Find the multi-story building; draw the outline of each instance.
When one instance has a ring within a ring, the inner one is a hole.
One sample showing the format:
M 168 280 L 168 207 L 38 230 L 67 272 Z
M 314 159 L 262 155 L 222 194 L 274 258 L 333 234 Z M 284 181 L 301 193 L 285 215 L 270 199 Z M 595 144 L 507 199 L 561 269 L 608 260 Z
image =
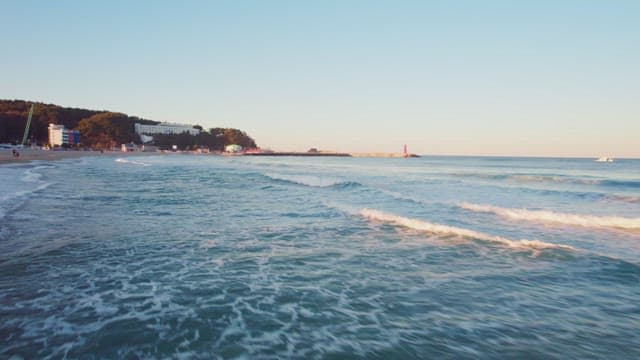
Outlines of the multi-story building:
M 134 124 L 135 132 L 140 135 L 143 134 L 178 134 L 182 133 L 187 132 L 192 135 L 198 135 L 200 132 L 200 130 L 196 129 L 189 125 L 176 124 L 168 123 L 161 123 L 157 125 L 148 125 L 136 123 Z
M 63 125 L 54 124 L 50 123 L 48 128 L 49 140 L 49 145 L 53 147 L 54 146 L 61 146 L 65 144 L 72 145 L 76 145 L 80 143 L 80 132 L 77 130 L 66 129 Z

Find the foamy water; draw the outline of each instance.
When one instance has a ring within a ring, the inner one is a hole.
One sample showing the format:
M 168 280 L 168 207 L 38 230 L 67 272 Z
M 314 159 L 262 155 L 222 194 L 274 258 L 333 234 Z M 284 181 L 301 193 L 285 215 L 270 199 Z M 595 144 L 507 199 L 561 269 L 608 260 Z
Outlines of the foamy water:
M 53 163 L 0 166 L 0 358 L 311 358 L 377 358 L 381 359 L 466 358 L 639 358 L 640 236 L 638 230 L 640 162 L 625 160 L 603 165 L 587 159 L 540 159 L 425 157 L 417 159 L 261 158 L 169 155 L 121 158 L 95 157 Z
M 450 235 L 498 243 L 511 247 L 519 248 L 528 247 L 536 249 L 547 248 L 555 248 L 569 250 L 574 250 L 574 248 L 566 245 L 549 243 L 537 240 L 528 240 L 524 239 L 518 240 L 513 240 L 503 237 L 486 234 L 472 230 L 432 223 L 417 219 L 408 218 L 370 209 L 363 209 L 358 213 L 365 218 L 378 221 L 387 222 L 412 229 L 445 236 Z
M 134 165 L 145 166 L 150 166 L 151 164 L 140 161 L 136 161 L 128 159 L 120 158 L 118 158 L 115 160 L 117 163 Z
M 588 227 L 614 228 L 634 230 L 640 230 L 640 217 L 636 218 L 629 218 L 613 216 L 597 216 L 578 214 L 562 213 L 545 210 L 512 209 L 494 206 L 463 203 L 459 207 L 470 211 L 491 213 L 514 220 L 535 221 L 547 223 L 579 226 Z
M 9 212 L 20 207 L 30 196 L 43 190 L 52 184 L 42 180 L 42 175 L 38 172 L 52 167 L 45 165 L 28 166 L 22 165 L 5 166 L 0 173 L 0 220 Z
M 351 183 L 350 181 L 337 178 L 329 177 L 318 176 L 308 175 L 291 175 L 272 173 L 265 173 L 264 175 L 271 179 L 284 181 L 297 184 L 313 187 L 329 187 L 339 185 L 346 185 Z

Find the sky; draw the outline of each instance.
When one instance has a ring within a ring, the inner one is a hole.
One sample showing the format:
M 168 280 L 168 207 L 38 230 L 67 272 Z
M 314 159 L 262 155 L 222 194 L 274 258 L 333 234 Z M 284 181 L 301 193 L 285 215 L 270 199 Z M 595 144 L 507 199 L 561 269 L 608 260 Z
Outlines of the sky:
M 305 151 L 310 148 L 354 152 L 400 152 L 405 143 L 411 152 L 422 154 L 529 156 L 640 157 L 640 1 L 545 0 L 531 1 L 354 1 L 350 0 L 298 1 L 162 1 L 0 0 L 0 99 L 19 99 L 57 104 L 63 106 L 116 111 L 153 120 L 201 125 L 205 127 L 235 127 L 247 132 L 264 149 Z

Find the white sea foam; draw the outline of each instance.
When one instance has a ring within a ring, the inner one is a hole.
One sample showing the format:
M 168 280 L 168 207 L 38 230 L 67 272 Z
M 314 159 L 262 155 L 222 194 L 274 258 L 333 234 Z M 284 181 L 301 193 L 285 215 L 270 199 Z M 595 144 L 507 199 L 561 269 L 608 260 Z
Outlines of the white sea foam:
M 53 168 L 53 166 L 49 166 L 43 165 L 41 166 L 37 166 L 26 170 L 21 178 L 22 181 L 29 182 L 39 182 L 42 178 L 42 174 L 35 171 L 39 170 Z
M 569 250 L 575 250 L 571 246 L 549 243 L 537 240 L 513 240 L 498 236 L 483 233 L 472 230 L 433 223 L 421 220 L 404 217 L 376 210 L 366 208 L 359 211 L 358 215 L 370 220 L 385 222 L 404 227 L 416 230 L 439 235 L 451 235 L 503 244 L 509 247 L 518 248 L 529 248 L 538 249 L 555 248 Z
M 481 205 L 469 203 L 463 203 L 459 206 L 464 209 L 476 212 L 492 213 L 509 219 L 518 220 L 532 221 L 589 227 L 602 227 L 626 229 L 636 230 L 640 230 L 640 218 L 631 218 L 611 216 L 605 216 L 583 215 L 567 213 L 561 213 L 545 210 L 534 210 L 505 208 L 487 205 Z
M 42 181 L 42 174 L 34 171 L 39 169 L 50 168 L 50 166 L 37 166 L 39 167 L 30 168 L 25 171 L 20 171 L 23 169 L 9 169 L 4 173 L 0 174 L 0 180 L 3 182 L 0 185 L 0 219 L 4 218 L 6 214 L 17 208 L 31 195 L 45 189 L 51 185 L 51 183 Z
M 151 166 L 151 164 L 142 162 L 139 162 L 122 158 L 117 158 L 115 161 L 119 163 L 129 164 L 143 166 Z
M 328 177 L 324 177 L 309 175 L 290 175 L 271 173 L 267 173 L 263 175 L 275 180 L 285 181 L 302 185 L 313 187 L 328 187 L 345 184 L 349 184 L 350 182 L 345 180 L 336 178 Z
M 28 170 L 22 178 L 23 181 L 30 182 L 35 182 L 39 181 L 42 177 L 42 174 L 34 172 L 30 170 Z

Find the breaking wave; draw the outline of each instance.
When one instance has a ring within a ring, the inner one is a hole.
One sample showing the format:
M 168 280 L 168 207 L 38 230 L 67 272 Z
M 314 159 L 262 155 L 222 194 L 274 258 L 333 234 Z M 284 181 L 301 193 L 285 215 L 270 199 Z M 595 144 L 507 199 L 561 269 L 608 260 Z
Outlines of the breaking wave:
M 499 180 L 522 183 L 559 183 L 585 185 L 597 185 L 609 187 L 624 188 L 640 188 L 640 181 L 636 180 L 619 180 L 596 178 L 584 178 L 556 175 L 519 174 L 504 174 L 486 173 L 463 172 L 459 173 L 451 173 L 450 175 L 455 177 L 470 178 L 474 178 L 488 180 Z
M 117 158 L 115 161 L 119 163 L 132 164 L 132 165 L 147 166 L 151 166 L 151 164 L 142 162 L 132 161 L 134 160 L 129 160 L 122 158 Z
M 42 174 L 35 171 L 40 170 L 54 168 L 54 166 L 42 165 L 38 166 L 36 166 L 32 168 L 27 169 L 21 179 L 22 181 L 27 182 L 39 182 L 42 178 Z
M 290 175 L 270 173 L 266 173 L 265 176 L 278 181 L 283 181 L 297 184 L 312 187 L 321 187 L 352 186 L 359 186 L 359 183 L 342 179 L 330 177 L 324 177 L 309 175 Z
M 35 172 L 38 170 L 53 168 L 53 166 L 38 166 L 28 169 L 20 174 L 17 173 L 18 169 L 6 174 L 8 176 L 1 179 L 8 182 L 7 186 L 0 195 L 0 219 L 2 219 L 10 212 L 17 208 L 32 195 L 49 187 L 52 183 L 43 181 L 41 173 Z
M 376 210 L 365 208 L 356 213 L 366 219 L 383 222 L 411 229 L 439 235 L 450 235 L 496 243 L 513 248 L 545 249 L 552 248 L 568 250 L 576 250 L 572 247 L 567 245 L 556 244 L 535 240 L 513 240 L 498 236 L 483 233 L 472 230 L 450 226 L 400 216 Z
M 629 188 L 633 188 L 635 189 L 640 188 L 640 181 L 632 180 L 603 180 L 598 183 L 604 186 L 615 187 Z
M 546 175 L 518 174 L 500 174 L 484 173 L 464 172 L 462 173 L 453 173 L 452 175 L 457 177 L 485 179 L 492 180 L 503 180 L 517 182 L 533 183 L 537 182 L 558 183 L 569 183 L 590 184 L 594 184 L 598 182 L 598 180 L 592 179 L 580 179 L 560 176 Z
M 536 221 L 540 222 L 589 227 L 601 227 L 640 230 L 640 218 L 630 218 L 611 216 L 604 216 L 584 215 L 565 213 L 561 213 L 545 210 L 513 209 L 487 205 L 481 205 L 469 203 L 461 203 L 460 207 L 467 210 L 476 212 L 491 213 L 507 218 L 515 220 Z
M 575 178 L 559 176 L 543 175 L 535 175 L 518 174 L 506 176 L 506 179 L 517 182 L 529 182 L 534 183 L 538 182 L 547 183 L 568 183 L 573 184 L 594 185 L 599 184 L 601 180 L 593 179 Z
M 626 195 L 609 195 L 605 197 L 605 199 L 610 200 L 623 202 L 630 203 L 636 203 L 640 204 L 640 197 L 636 196 Z
M 0 196 L 0 219 L 3 219 L 9 211 L 18 206 L 31 195 L 38 192 L 43 190 L 49 187 L 53 183 L 43 183 L 31 189 L 18 191 Z

